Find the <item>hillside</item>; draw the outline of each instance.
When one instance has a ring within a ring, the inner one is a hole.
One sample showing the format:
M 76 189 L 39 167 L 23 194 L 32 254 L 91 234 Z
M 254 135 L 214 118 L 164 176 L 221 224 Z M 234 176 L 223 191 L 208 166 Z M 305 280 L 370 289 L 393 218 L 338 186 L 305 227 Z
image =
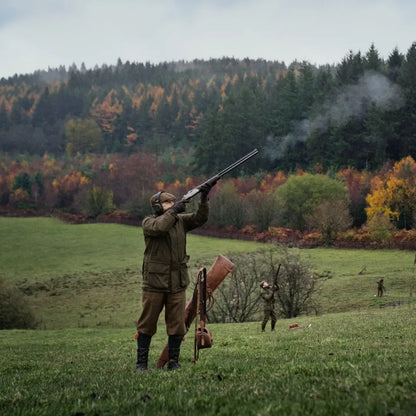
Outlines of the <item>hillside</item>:
M 0 218 L 0 232 L 3 237 L 0 250 L 1 278 L 24 293 L 25 303 L 31 307 L 40 321 L 40 328 L 51 329 L 74 327 L 133 327 L 140 307 L 141 291 L 141 266 L 144 244 L 141 228 L 112 224 L 69 225 L 52 218 Z M 414 263 L 414 252 L 403 250 L 350 250 L 317 248 L 309 250 L 301 250 L 302 257 L 311 264 L 313 270 L 331 276 L 324 282 L 319 295 L 318 314 L 378 309 L 388 303 L 411 301 L 416 288 Z M 231 256 L 235 253 L 249 253 L 268 246 L 262 243 L 206 237 L 190 234 L 188 240 L 191 280 L 201 266 L 209 268 L 219 254 Z M 384 276 L 387 295 L 384 299 L 375 297 L 377 287 L 376 282 Z
M 262 150 L 257 162 L 246 166 L 246 174 L 274 169 L 291 170 L 299 168 L 309 170 L 319 165 L 323 169 L 350 167 L 361 169 L 377 169 L 388 160 L 398 160 L 406 156 L 416 157 L 415 103 L 416 42 L 404 53 L 394 49 L 386 61 L 380 58 L 374 44 L 364 53 L 346 52 L 345 58 L 336 65 L 317 67 L 307 62 L 293 62 L 287 66 L 283 63 L 258 60 L 226 58 L 206 61 L 174 62 L 155 65 L 119 61 L 116 65 L 87 70 L 83 67 L 61 68 L 0 80 L 0 152 L 14 155 L 22 153 L 42 155 L 46 152 L 60 157 L 67 153 L 123 153 L 148 152 L 162 159 L 181 158 L 181 165 L 192 165 L 195 173 L 210 174 L 255 147 Z

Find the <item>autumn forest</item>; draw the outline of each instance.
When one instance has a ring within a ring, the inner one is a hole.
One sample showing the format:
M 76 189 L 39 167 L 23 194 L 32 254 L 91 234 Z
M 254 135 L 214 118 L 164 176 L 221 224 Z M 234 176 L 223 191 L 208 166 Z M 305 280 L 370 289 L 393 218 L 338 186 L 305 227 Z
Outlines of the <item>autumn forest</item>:
M 416 43 L 406 51 L 392 50 L 387 59 L 382 58 L 373 44 L 364 52 L 347 52 L 341 63 L 317 67 L 307 62 L 285 62 L 228 58 L 154 64 L 117 61 L 115 65 L 87 69 L 84 65 L 51 69 L 0 80 L 0 214 L 5 215 L 57 215 L 67 219 L 128 221 L 139 224 L 141 219 L 150 212 L 149 198 L 157 189 L 164 189 L 180 195 L 254 149 L 259 149 L 258 155 L 223 179 L 213 190 L 211 200 L 212 212 L 205 233 L 225 233 L 228 237 L 250 238 L 262 241 L 291 241 L 310 246 L 325 244 L 352 246 L 389 246 L 409 247 L 416 242 Z

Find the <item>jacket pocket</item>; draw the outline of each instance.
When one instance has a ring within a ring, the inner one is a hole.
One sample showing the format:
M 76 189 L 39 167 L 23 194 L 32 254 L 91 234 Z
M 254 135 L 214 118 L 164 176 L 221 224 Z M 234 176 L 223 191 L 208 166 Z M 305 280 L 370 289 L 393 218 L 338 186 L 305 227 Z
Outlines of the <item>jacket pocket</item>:
M 144 268 L 144 282 L 145 286 L 151 289 L 163 291 L 168 291 L 170 288 L 170 266 L 169 264 L 153 262 L 149 262 Z

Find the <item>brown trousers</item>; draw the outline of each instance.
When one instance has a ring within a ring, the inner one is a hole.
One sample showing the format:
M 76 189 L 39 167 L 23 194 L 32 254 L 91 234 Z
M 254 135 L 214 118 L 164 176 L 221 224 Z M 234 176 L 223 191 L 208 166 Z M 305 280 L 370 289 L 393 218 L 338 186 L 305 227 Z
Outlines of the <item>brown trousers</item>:
M 182 336 L 186 334 L 185 321 L 186 295 L 185 291 L 173 294 L 169 293 L 161 293 L 157 292 L 143 291 L 142 300 L 142 312 L 137 324 L 137 332 L 146 334 L 152 336 L 156 333 L 158 320 L 164 306 L 165 309 L 165 314 L 166 330 L 168 335 L 180 335 Z
M 263 318 L 263 322 L 265 325 L 268 321 L 270 317 L 271 318 L 271 322 L 274 323 L 277 321 L 277 315 L 274 309 L 275 308 L 269 307 L 265 308 L 264 307 Z

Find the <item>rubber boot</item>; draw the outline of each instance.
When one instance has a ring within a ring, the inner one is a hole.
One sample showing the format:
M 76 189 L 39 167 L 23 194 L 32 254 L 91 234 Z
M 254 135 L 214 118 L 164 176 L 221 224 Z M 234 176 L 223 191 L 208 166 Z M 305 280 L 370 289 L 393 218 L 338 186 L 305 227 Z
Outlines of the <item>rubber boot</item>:
M 179 335 L 170 335 L 168 338 L 168 358 L 167 369 L 170 370 L 175 370 L 180 368 L 181 367 L 179 363 L 180 347 L 182 340 L 183 336 Z
M 275 327 L 276 321 L 272 321 L 271 324 L 271 331 L 274 331 L 275 329 Z
M 136 370 L 139 371 L 146 371 L 148 367 L 148 357 L 149 349 L 151 338 L 152 337 L 146 334 L 140 333 L 138 338 L 137 341 L 137 355 Z
M 268 322 L 262 322 L 261 328 L 263 333 L 264 332 L 265 332 L 266 323 Z

